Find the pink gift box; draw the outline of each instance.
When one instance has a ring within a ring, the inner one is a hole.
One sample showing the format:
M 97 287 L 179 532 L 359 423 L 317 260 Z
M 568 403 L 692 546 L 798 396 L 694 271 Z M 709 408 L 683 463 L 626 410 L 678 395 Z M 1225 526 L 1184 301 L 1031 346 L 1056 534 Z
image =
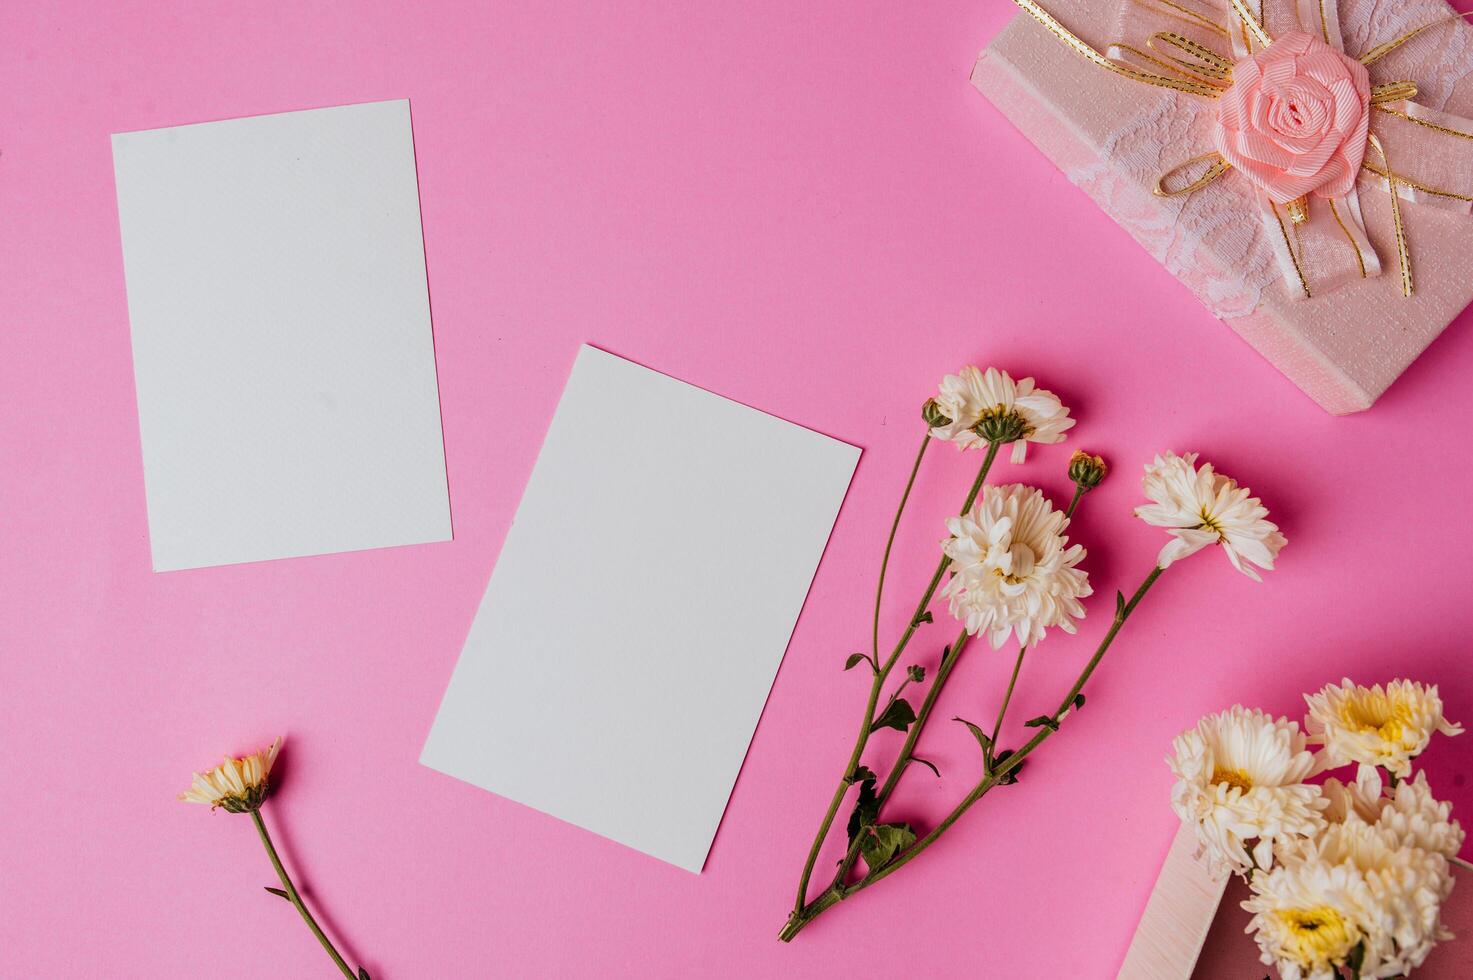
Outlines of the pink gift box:
M 1390 196 L 1382 179 L 1364 172 L 1357 184 L 1366 233 L 1380 260 L 1382 275 L 1354 280 L 1306 299 L 1284 277 L 1251 184 L 1233 171 L 1186 197 L 1160 197 L 1152 191 L 1163 172 L 1212 148 L 1213 102 L 1120 77 L 1085 60 L 1025 13 L 1020 13 L 981 54 L 972 72 L 972 83 L 1066 175 L 1235 331 L 1330 413 L 1343 414 L 1366 409 L 1473 299 L 1473 215 L 1457 202 L 1438 207 L 1400 195 L 1416 288 L 1411 297 L 1402 296 Z M 1473 116 L 1473 27 L 1454 22 L 1428 32 L 1373 67 L 1372 81 L 1408 79 L 1418 85 L 1417 103 L 1465 117 Z M 1454 15 L 1442 0 L 1341 0 L 1339 18 L 1351 57 L 1423 23 Z M 1043 7 L 1100 52 L 1125 39 L 1143 48 L 1146 38 L 1120 38 L 1121 10 L 1097 0 L 1043 0 Z

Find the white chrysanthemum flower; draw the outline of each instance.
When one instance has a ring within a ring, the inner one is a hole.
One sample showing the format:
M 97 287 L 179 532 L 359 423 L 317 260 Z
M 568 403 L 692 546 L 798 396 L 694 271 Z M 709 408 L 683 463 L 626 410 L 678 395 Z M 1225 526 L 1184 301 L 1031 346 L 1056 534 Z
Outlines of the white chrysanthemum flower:
M 232 813 L 243 813 L 259 809 L 269 793 L 269 775 L 280 748 L 282 739 L 278 736 L 269 748 L 240 758 L 226 757 L 222 764 L 204 772 L 194 774 L 192 786 L 179 796 L 179 800 L 223 808 Z
M 1304 783 L 1315 771 L 1315 757 L 1306 747 L 1306 738 L 1297 723 L 1236 705 L 1227 711 L 1208 715 L 1173 741 L 1174 755 L 1166 761 L 1178 779 L 1172 794 L 1173 807 L 1183 821 L 1193 826 L 1202 851 L 1214 875 L 1268 868 L 1274 863 L 1275 849 L 1292 845 L 1297 838 L 1316 834 L 1324 825 L 1319 787 Z
M 1136 516 L 1152 525 L 1166 528 L 1173 538 L 1161 551 L 1157 563 L 1162 568 L 1211 544 L 1221 544 L 1233 566 L 1256 581 L 1262 579 L 1246 562 L 1270 571 L 1286 539 L 1267 518 L 1268 512 L 1248 488 L 1215 471 L 1210 463 L 1196 467 L 1197 453 L 1180 456 L 1167 452 L 1146 466 L 1143 482 L 1144 493 L 1154 503 L 1136 508 Z
M 1390 827 L 1370 825 L 1356 817 L 1329 827 L 1315 844 L 1310 862 L 1353 868 L 1360 874 L 1368 893 L 1358 923 L 1365 939 L 1361 977 L 1399 977 L 1420 966 L 1437 942 L 1451 937 L 1440 919 L 1441 905 L 1453 886 L 1448 864 L 1443 855 L 1406 844 Z
M 1381 766 L 1400 777 L 1410 774 L 1410 760 L 1425 750 L 1433 734 L 1459 735 L 1463 728 L 1446 720 L 1437 687 L 1394 679 L 1384 690 L 1379 684 L 1367 689 L 1345 678 L 1340 685 L 1328 685 L 1316 694 L 1304 696 L 1310 710 L 1305 723 L 1315 742 L 1324 744 L 1328 763 L 1337 766 L 1354 762 L 1369 767 Z
M 1071 634 L 1085 611 L 1079 600 L 1093 594 L 1085 572 L 1075 566 L 1086 556 L 1082 545 L 1070 546 L 1064 533 L 1069 520 L 1036 489 L 1014 484 L 987 487 L 968 514 L 947 519 L 950 538 L 943 542 L 943 550 L 951 562 L 951 576 L 943 591 L 952 615 L 963 622 L 971 635 L 985 634 L 994 648 L 1000 647 L 1014 632 L 1022 645 L 1034 645 L 1044 637 L 1047 628 L 1056 626 Z
M 1380 811 L 1373 821 L 1377 826 L 1393 832 L 1404 846 L 1417 847 L 1450 859 L 1458 854 L 1465 839 L 1465 833 L 1457 821 L 1451 819 L 1452 803 L 1439 801 L 1433 797 L 1424 772 L 1418 772 L 1414 779 L 1401 781 L 1389 797 L 1380 801 Z
M 1012 445 L 1012 462 L 1024 461 L 1028 441 L 1045 444 L 1063 442 L 1065 431 L 1075 425 L 1076 420 L 1069 418 L 1069 410 L 1054 393 L 1036 387 L 1032 377 L 1015 381 L 1005 372 L 990 367 L 984 372 L 974 366 L 967 366 L 956 375 L 945 376 L 934 400 L 936 407 L 949 422 L 931 428 L 932 437 L 955 442 L 960 450 L 985 445 L 989 443 L 973 428 L 987 417 L 1014 417 L 1021 435 Z
M 1337 980 L 1336 967 L 1343 966 L 1363 939 L 1362 924 L 1373 899 L 1363 877 L 1352 867 L 1311 860 L 1280 866 L 1265 874 L 1256 872 L 1251 879 L 1252 896 L 1241 907 L 1254 914 L 1247 931 L 1253 933 L 1264 963 L 1276 966 L 1282 980 Z

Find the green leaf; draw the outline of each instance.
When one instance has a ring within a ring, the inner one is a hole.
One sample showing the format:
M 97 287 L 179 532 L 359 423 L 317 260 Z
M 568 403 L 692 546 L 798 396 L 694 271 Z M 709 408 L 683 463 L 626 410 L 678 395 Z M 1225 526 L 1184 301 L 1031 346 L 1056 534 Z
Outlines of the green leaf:
M 868 654 L 860 652 L 851 654 L 847 659 L 843 670 L 847 671 L 851 669 L 861 662 L 865 662 L 870 664 L 872 672 L 876 672 L 873 662 Z
M 1082 693 L 1078 693 L 1073 700 L 1073 705 L 1076 709 L 1081 708 L 1085 702 L 1085 695 Z
M 365 968 L 360 967 L 358 971 L 358 980 L 372 980 Z
M 877 818 L 879 806 L 878 799 L 875 789 L 875 780 L 871 778 L 862 781 L 859 785 L 859 791 L 855 807 L 851 813 L 847 826 L 847 836 L 851 845 L 861 832 L 874 823 Z
M 857 783 L 867 781 L 874 782 L 877 778 L 876 774 L 866 766 L 862 765 L 858 765 L 848 780 L 852 783 Z
M 895 856 L 915 841 L 916 836 L 907 824 L 882 824 L 871 828 L 861 842 L 861 853 L 871 875 L 889 863 Z
M 998 781 L 999 785 L 1009 785 L 1017 782 L 1019 774 L 1026 763 L 1021 761 L 1015 768 L 1000 777 Z M 1001 750 L 996 756 L 994 764 L 994 771 L 1003 764 L 1014 754 L 1012 750 Z
M 290 897 L 286 891 L 282 889 L 270 886 L 265 886 L 265 890 L 270 893 L 276 895 L 289 902 L 290 902 Z
M 978 742 L 985 754 L 991 749 L 991 741 L 989 736 L 981 730 L 979 726 L 965 719 L 958 717 L 954 717 L 953 720 L 963 723 L 969 730 Z
M 910 681 L 918 683 L 923 682 L 925 675 L 925 668 L 920 665 L 910 665 L 907 671 Z
M 1057 731 L 1059 727 L 1058 721 L 1051 716 L 1041 715 L 1025 722 L 1025 727 L 1047 727 L 1053 731 Z
M 934 619 L 933 614 L 929 611 L 925 611 L 914 620 L 914 625 L 918 626 L 922 624 L 931 623 Z
M 939 778 L 941 774 L 935 764 L 923 758 L 912 756 L 909 762 L 922 764 L 928 768 Z
M 1126 602 L 1122 592 L 1117 591 L 1116 600 L 1116 618 L 1124 618 Z
M 871 732 L 877 731 L 882 728 L 892 728 L 898 731 L 905 732 L 916 719 L 914 712 L 910 704 L 903 698 L 897 698 L 892 700 L 880 717 L 875 720 L 871 726 Z

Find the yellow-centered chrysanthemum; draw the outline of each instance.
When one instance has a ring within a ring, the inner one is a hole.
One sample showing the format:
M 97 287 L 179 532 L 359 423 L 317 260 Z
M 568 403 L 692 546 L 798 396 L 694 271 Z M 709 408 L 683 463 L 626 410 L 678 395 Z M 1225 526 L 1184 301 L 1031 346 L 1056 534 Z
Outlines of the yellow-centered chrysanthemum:
M 1280 866 L 1267 873 L 1256 873 L 1251 881 L 1252 897 L 1241 906 L 1253 914 L 1249 927 L 1260 949 L 1262 963 L 1276 966 L 1282 980 L 1335 980 L 1339 975 L 1335 968 L 1345 965 L 1360 944 L 1364 942 L 1363 924 L 1374 901 L 1362 875 L 1351 866 L 1330 864 L 1320 861 L 1306 861 Z
M 1412 845 L 1392 828 L 1379 822 L 1373 826 L 1353 815 L 1344 822 L 1330 826 L 1311 848 L 1305 863 L 1348 868 L 1358 874 L 1365 885 L 1358 921 L 1364 945 L 1360 976 L 1377 977 L 1403 976 L 1420 966 L 1437 942 L 1451 937 L 1440 919 L 1440 908 L 1453 886 L 1448 864 L 1443 855 Z
M 1305 696 L 1309 711 L 1306 723 L 1312 741 L 1324 744 L 1327 762 L 1333 766 L 1355 763 L 1372 767 L 1381 766 L 1400 778 L 1410 774 L 1410 760 L 1422 752 L 1435 732 L 1451 735 L 1462 733 L 1462 728 L 1444 719 L 1442 702 L 1435 687 L 1397 679 L 1386 686 L 1362 687 L 1345 678 L 1340 685 L 1328 685 L 1318 693 Z
M 1080 599 L 1092 594 L 1085 571 L 1076 567 L 1086 554 L 1081 545 L 1070 545 L 1065 532 L 1069 520 L 1037 490 L 1020 484 L 987 487 L 969 512 L 946 521 L 951 537 L 942 543 L 944 552 L 951 560 L 951 576 L 941 594 L 948 598 L 950 611 L 972 635 L 983 635 L 997 649 L 1014 633 L 1021 645 L 1032 646 L 1042 640 L 1048 628 L 1056 627 L 1073 634 L 1085 611 Z
M 1317 833 L 1325 824 L 1320 812 L 1326 805 L 1317 787 L 1304 783 L 1315 771 L 1315 757 L 1306 747 L 1306 739 L 1296 723 L 1236 705 L 1227 711 L 1208 715 L 1173 741 L 1174 755 L 1166 760 L 1178 779 L 1172 794 L 1173 807 L 1183 821 L 1194 828 L 1205 858 L 1214 875 L 1268 868 L 1274 864 L 1276 851 Z
M 258 810 L 269 794 L 269 773 L 281 746 L 281 738 L 277 737 L 269 748 L 238 758 L 227 756 L 221 764 L 202 773 L 194 773 L 192 786 L 179 796 L 179 800 L 222 808 L 232 813 L 243 813 Z

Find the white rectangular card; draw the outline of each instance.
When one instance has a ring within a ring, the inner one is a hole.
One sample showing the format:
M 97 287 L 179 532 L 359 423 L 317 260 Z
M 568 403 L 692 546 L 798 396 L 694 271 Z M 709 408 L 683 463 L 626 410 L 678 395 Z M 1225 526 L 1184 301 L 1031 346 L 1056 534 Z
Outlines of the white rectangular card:
M 112 136 L 154 570 L 158 571 L 446 540 L 451 531 L 409 105 L 402 100 L 229 120 Z
M 424 764 L 692 871 L 701 869 L 858 459 L 858 449 L 586 346 L 581 349 L 422 754 Z

